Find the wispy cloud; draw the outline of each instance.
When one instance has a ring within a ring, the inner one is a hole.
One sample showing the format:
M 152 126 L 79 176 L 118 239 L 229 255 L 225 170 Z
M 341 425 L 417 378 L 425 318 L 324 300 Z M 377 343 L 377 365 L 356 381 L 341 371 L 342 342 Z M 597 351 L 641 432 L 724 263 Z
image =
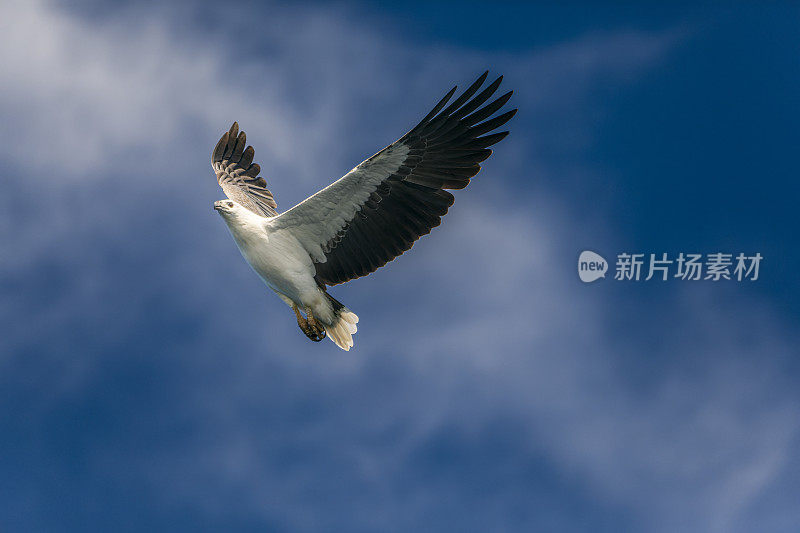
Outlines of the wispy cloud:
M 199 35 L 180 23 L 195 12 L 128 8 L 124 15 L 85 17 L 40 2 L 0 6 L 0 68 L 7 75 L 0 91 L 1 178 L 13 194 L 1 199 L 0 236 L 18 252 L 0 262 L 5 288 L 0 314 L 4 323 L 27 319 L 4 339 L 4 381 L 18 388 L 39 380 L 38 409 L 91 388 L 114 355 L 153 364 L 165 357 L 182 372 L 168 414 L 192 426 L 191 436 L 156 444 L 141 456 L 111 445 L 97 449 L 93 465 L 100 472 L 121 461 L 138 469 L 108 473 L 147 485 L 168 505 L 196 504 L 207 515 L 242 512 L 287 529 L 413 529 L 457 513 L 462 529 L 485 529 L 514 520 L 521 526 L 557 519 L 530 502 L 543 500 L 530 464 L 555 471 L 585 498 L 623 511 L 648 531 L 746 529 L 760 518 L 751 507 L 794 463 L 789 453 L 798 433 L 798 396 L 781 377 L 781 362 L 798 342 L 764 304 L 732 294 L 720 309 L 716 294 L 699 291 L 677 293 L 660 311 L 662 338 L 634 334 L 649 318 L 635 315 L 622 336 L 612 320 L 625 294 L 579 285 L 567 259 L 577 252 L 570 237 L 581 232 L 567 215 L 570 199 L 543 190 L 538 197 L 513 195 L 518 180 L 554 172 L 546 150 L 549 143 L 590 144 L 594 131 L 583 113 L 598 87 L 620 87 L 664 59 L 682 32 L 596 34 L 538 51 L 502 56 L 445 48 L 427 49 L 354 23 L 345 8 L 269 8 L 265 31 L 238 38 L 245 11 L 224 9 L 208 34 Z M 506 141 L 438 229 L 390 267 L 335 293 L 363 317 L 355 351 L 344 355 L 330 345 L 308 345 L 237 255 L 209 204 L 220 195 L 206 163 L 213 143 L 234 118 L 244 125 L 281 206 L 285 208 L 399 136 L 455 80 L 467 82 L 487 65 L 506 74 L 521 112 Z M 645 357 L 655 362 L 645 371 L 635 363 Z M 35 357 L 36 370 L 22 365 L 23 357 Z M 31 41 L 29 27 L 48 28 Z M 44 278 L 51 290 L 35 292 Z

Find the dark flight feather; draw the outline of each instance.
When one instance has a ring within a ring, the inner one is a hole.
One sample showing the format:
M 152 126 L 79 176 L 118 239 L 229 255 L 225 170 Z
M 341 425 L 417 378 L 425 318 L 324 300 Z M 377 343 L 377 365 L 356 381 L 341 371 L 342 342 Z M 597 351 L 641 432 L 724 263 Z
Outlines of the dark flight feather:
M 439 224 L 455 199 L 446 189 L 463 189 L 480 170 L 480 163 L 492 155 L 489 147 L 506 137 L 509 131 L 489 133 L 507 123 L 514 115 L 517 109 L 489 118 L 506 104 L 512 95 L 511 90 L 482 107 L 498 89 L 502 80 L 502 75 L 474 97 L 489 75 L 485 72 L 445 109 L 457 88 L 450 90 L 416 126 L 386 150 L 403 144 L 409 150 L 405 159 L 395 172 L 386 176 L 362 204 L 351 220 L 322 247 L 327 261 L 315 263 L 317 281 L 323 284 L 333 285 L 369 274 L 412 247 L 414 242 Z M 380 157 L 380 152 L 361 165 Z

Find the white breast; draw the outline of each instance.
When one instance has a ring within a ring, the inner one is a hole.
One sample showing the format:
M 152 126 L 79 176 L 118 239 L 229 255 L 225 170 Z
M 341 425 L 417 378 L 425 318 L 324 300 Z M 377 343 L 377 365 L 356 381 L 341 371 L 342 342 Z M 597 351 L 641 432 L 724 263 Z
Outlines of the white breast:
M 242 255 L 256 272 L 269 287 L 299 303 L 303 300 L 303 294 L 319 292 L 313 278 L 315 270 L 311 258 L 302 246 L 290 232 L 283 230 L 273 231 L 267 223 L 267 219 L 255 215 L 251 216 L 224 217 L 230 231 Z

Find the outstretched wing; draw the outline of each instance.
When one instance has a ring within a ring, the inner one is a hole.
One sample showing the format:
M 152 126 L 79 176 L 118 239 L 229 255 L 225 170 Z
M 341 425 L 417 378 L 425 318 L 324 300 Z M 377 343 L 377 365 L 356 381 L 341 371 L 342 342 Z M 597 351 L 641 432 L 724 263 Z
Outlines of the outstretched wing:
M 480 165 L 492 152 L 487 148 L 504 138 L 509 132 L 490 133 L 510 120 L 516 109 L 491 118 L 511 97 L 511 90 L 482 107 L 498 89 L 502 76 L 475 96 L 487 77 L 487 71 L 444 110 L 444 107 L 456 91 L 455 86 L 417 126 L 394 143 L 360 164 L 339 180 L 274 219 L 273 228 L 289 230 L 300 241 L 315 262 L 317 278 L 322 283 L 333 285 L 369 274 L 410 248 L 417 239 L 439 224 L 455 199 L 446 189 L 462 189 L 480 170 Z
M 219 184 L 228 198 L 259 215 L 269 217 L 277 215 L 276 206 L 272 193 L 266 188 L 266 182 L 263 177 L 259 177 L 260 165 L 253 163 L 254 151 L 252 146 L 246 146 L 246 136 L 244 132 L 239 132 L 238 122 L 234 122 L 229 131 L 224 134 L 218 142 L 212 154 L 212 167 L 215 172 Z

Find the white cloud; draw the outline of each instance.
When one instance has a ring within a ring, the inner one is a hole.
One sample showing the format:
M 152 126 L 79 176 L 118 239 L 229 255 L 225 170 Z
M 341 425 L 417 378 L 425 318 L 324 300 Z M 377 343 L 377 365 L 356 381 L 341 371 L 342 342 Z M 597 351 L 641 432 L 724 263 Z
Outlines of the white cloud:
M 553 135 L 562 142 L 588 143 L 593 132 L 580 115 L 595 85 L 632 79 L 667 53 L 680 34 L 601 33 L 535 52 L 500 56 L 443 48 L 432 50 L 377 35 L 333 8 L 308 17 L 303 9 L 271 7 L 265 32 L 238 39 L 230 22 L 246 14 L 233 10 L 220 17 L 219 30 L 205 37 L 180 26 L 184 12 L 126 10 L 125 15 L 87 20 L 46 4 L 25 2 L 0 5 L 0 66 L 5 80 L 0 88 L 1 160 L 27 177 L 3 176 L 41 218 L 7 208 L 0 216 L 0 232 L 18 251 L 0 265 L 13 276 L 47 260 L 77 267 L 40 325 L 8 337 L 10 348 L 32 343 L 50 328 L 73 326 L 75 309 L 87 309 L 121 289 L 131 298 L 105 336 L 117 336 L 147 312 L 147 298 L 166 289 L 182 295 L 187 309 L 207 308 L 209 327 L 185 347 L 199 370 L 217 368 L 207 348 L 223 330 L 248 356 L 236 357 L 214 391 L 196 390 L 178 408 L 186 418 L 208 420 L 194 449 L 160 449 L 143 465 L 165 499 L 196 501 L 220 512 L 232 504 L 297 529 L 334 526 L 347 496 L 337 493 L 336 476 L 351 475 L 362 488 L 354 494 L 372 511 L 359 518 L 365 528 L 385 526 L 385 519 L 405 526 L 435 505 L 438 486 L 400 494 L 390 483 L 412 465 L 414 453 L 440 431 L 454 430 L 469 441 L 499 419 L 513 421 L 531 455 L 540 454 L 599 501 L 630 510 L 648 530 L 728 530 L 757 521 L 747 510 L 786 465 L 798 428 L 797 396 L 782 381 L 778 362 L 797 343 L 786 327 L 771 319 L 754 320 L 769 308 L 733 294 L 723 310 L 715 306 L 715 293 L 687 291 L 676 295 L 662 315 L 672 336 L 644 346 L 640 335 L 622 339 L 607 319 L 620 295 L 608 289 L 580 286 L 566 258 L 577 252 L 562 237 L 574 231 L 556 197 L 518 200 L 502 189 L 503 176 L 551 172 L 539 136 Z M 297 354 L 298 337 L 280 304 L 253 290 L 259 287 L 212 216 L 200 217 L 217 193 L 206 162 L 216 135 L 235 117 L 244 125 L 283 207 L 395 138 L 453 81 L 478 72 L 487 64 L 508 75 L 522 123 L 553 112 L 576 126 L 557 131 L 517 127 L 469 190 L 462 193 L 445 224 L 386 270 L 335 292 L 364 318 L 355 353 L 342 354 L 326 344 Z M 149 286 L 120 289 L 97 245 L 120 252 L 122 239 L 131 239 L 129 254 L 156 254 L 161 276 Z M 153 230 L 139 218 L 142 210 L 169 223 L 168 250 L 157 249 L 132 231 Z M 654 358 L 663 374 L 645 376 L 651 386 L 639 391 L 625 357 Z M 244 339 L 223 320 L 235 308 L 266 325 Z M 93 360 L 80 356 L 53 367 L 79 369 L 63 388 L 75 391 L 91 373 Z M 388 390 L 372 390 L 372 378 L 387 368 L 398 375 Z M 331 498 L 318 514 L 306 512 L 316 486 Z M 306 394 L 331 411 L 302 416 Z M 673 354 L 696 354 L 696 366 L 672 367 Z M 17 299 L 0 306 L 5 318 L 19 312 Z M 264 377 L 277 374 L 276 390 L 265 390 Z M 504 493 L 486 501 L 502 513 Z M 292 449 L 303 451 L 306 461 L 292 460 Z M 747 332 L 744 339 L 730 339 L 729 331 Z M 263 424 L 253 413 L 276 417 Z M 46 28 L 31 40 L 29 28 Z M 332 479 L 316 478 L 326 468 Z

